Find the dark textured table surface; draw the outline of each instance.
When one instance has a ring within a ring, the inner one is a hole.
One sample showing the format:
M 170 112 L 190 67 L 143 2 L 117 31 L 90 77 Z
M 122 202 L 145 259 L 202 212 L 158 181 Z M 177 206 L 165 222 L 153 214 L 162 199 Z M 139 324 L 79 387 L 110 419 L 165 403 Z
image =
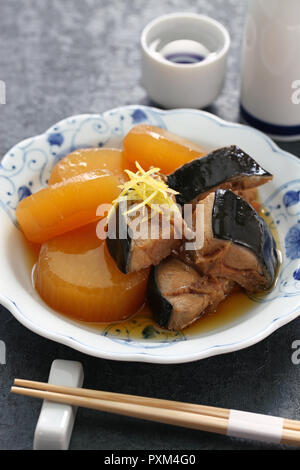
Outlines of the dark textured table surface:
M 209 111 L 229 120 L 238 121 L 240 51 L 247 2 L 235 0 L 63 0 L 0 0 L 0 79 L 7 83 L 7 105 L 0 105 L 0 155 L 20 140 L 42 132 L 57 121 L 69 115 L 89 112 L 98 113 L 119 105 L 148 102 L 146 94 L 139 82 L 140 71 L 139 38 L 142 27 L 150 20 L 163 13 L 186 10 L 207 14 L 221 21 L 229 30 L 232 39 L 225 88 Z M 141 363 L 125 363 L 93 358 L 36 335 L 19 324 L 9 312 L 1 307 L 0 314 L 0 339 L 5 342 L 7 351 L 7 365 L 0 365 L 0 449 L 31 449 L 34 431 L 41 405 L 40 401 L 20 396 L 9 395 L 9 389 L 15 376 L 43 380 L 47 379 L 51 362 L 56 358 L 79 360 L 84 366 L 86 387 L 192 402 L 264 413 L 300 419 L 300 397 L 299 393 L 300 367 L 292 363 L 292 342 L 300 338 L 300 319 L 295 320 L 274 333 L 262 342 L 244 350 L 192 363 L 166 366 Z M 283 447 L 270 444 L 262 444 L 116 416 L 79 408 L 70 449 L 275 449 Z M 283 145 L 291 152 L 300 155 L 300 143 Z

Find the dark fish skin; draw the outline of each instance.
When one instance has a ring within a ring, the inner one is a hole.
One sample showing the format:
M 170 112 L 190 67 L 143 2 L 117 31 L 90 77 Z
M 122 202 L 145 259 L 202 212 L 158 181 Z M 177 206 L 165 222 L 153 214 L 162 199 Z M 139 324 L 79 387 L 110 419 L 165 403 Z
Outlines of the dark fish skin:
M 175 199 L 177 203 L 183 205 L 192 201 L 218 187 L 226 187 L 234 189 L 244 189 L 250 187 L 255 187 L 265 183 L 272 179 L 272 175 L 261 167 L 256 161 L 236 145 L 218 149 L 201 158 L 194 160 L 182 166 L 168 176 L 167 183 L 169 187 L 179 192 Z
M 147 295 L 149 306 L 154 316 L 155 321 L 163 328 L 167 328 L 169 323 L 173 308 L 172 304 L 163 296 L 158 286 L 158 283 L 156 279 L 156 275 L 158 266 L 153 266 L 151 270 L 148 282 L 147 291 Z
M 109 237 L 109 233 L 106 239 L 106 244 L 109 252 L 111 256 L 115 261 L 120 271 L 124 273 L 124 274 L 128 274 L 129 270 L 129 266 L 131 253 L 132 240 L 130 236 L 126 220 L 119 212 L 119 205 L 114 216 L 116 219 L 116 233 L 112 234 L 115 238 Z M 119 235 L 121 233 L 125 233 L 127 234 L 126 238 L 120 238 Z
M 269 282 L 268 289 L 273 283 L 277 272 L 278 260 L 276 245 L 275 241 L 269 227 L 265 221 L 245 200 L 228 190 L 218 189 L 215 194 L 212 218 L 212 228 L 214 237 L 225 240 L 229 240 L 251 250 L 258 259 Z

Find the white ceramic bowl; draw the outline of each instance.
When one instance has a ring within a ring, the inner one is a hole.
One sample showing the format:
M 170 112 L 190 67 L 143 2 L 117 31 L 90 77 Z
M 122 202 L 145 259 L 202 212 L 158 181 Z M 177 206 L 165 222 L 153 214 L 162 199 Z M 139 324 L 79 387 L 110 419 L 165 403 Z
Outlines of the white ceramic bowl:
M 0 300 L 24 326 L 41 335 L 93 356 L 119 360 L 164 363 L 175 363 L 191 361 L 244 348 L 261 340 L 278 328 L 298 316 L 300 312 L 300 160 L 290 154 L 283 151 L 267 137 L 258 131 L 242 125 L 226 122 L 206 112 L 187 109 L 164 111 L 153 108 L 138 106 L 129 106 L 112 110 L 100 115 L 83 115 L 71 117 L 56 124 L 43 134 L 19 143 L 4 156 L 0 168 Z M 102 331 L 82 326 L 54 311 L 42 301 L 32 286 L 23 236 L 15 225 L 15 209 L 19 199 L 46 186 L 51 169 L 58 159 L 77 148 L 92 146 L 120 147 L 124 136 L 133 125 L 143 122 L 160 126 L 199 143 L 208 149 L 213 149 L 224 145 L 237 144 L 256 159 L 262 166 L 274 174 L 274 180 L 259 189 L 261 199 L 276 223 L 283 253 L 283 258 L 277 282 L 273 290 L 263 299 L 256 297 L 254 309 L 223 325 L 200 334 L 188 334 L 184 332 L 177 335 L 159 334 L 154 338 L 137 340 L 124 330 L 120 324 L 112 325 Z
M 206 16 L 193 13 L 173 13 L 156 18 L 145 27 L 141 36 L 142 62 L 142 82 L 147 92 L 153 101 L 167 108 L 187 107 L 192 108 L 204 108 L 213 102 L 221 91 L 225 75 L 227 56 L 230 43 L 229 35 L 224 26 L 215 20 Z M 203 61 L 189 64 L 174 63 L 166 59 L 163 54 L 157 52 L 157 48 L 162 47 L 162 49 L 172 42 L 182 40 L 197 41 L 203 46 L 202 51 L 207 50 L 211 52 Z

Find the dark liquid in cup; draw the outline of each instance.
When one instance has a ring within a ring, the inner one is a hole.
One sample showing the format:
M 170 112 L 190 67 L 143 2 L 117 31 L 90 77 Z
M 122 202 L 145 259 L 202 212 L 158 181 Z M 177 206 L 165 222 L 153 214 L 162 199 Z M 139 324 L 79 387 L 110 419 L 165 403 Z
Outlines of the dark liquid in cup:
M 178 64 L 191 64 L 200 62 L 204 60 L 205 56 L 189 53 L 174 53 L 166 56 L 164 57 L 169 61 Z

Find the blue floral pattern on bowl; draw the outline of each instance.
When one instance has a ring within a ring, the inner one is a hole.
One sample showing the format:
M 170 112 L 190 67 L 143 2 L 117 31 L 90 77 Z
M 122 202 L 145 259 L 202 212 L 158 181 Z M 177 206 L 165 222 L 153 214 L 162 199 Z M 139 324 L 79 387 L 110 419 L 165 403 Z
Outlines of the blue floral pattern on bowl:
M 127 112 L 111 111 L 104 116 L 100 115 L 84 115 L 67 119 L 49 129 L 46 134 L 47 144 L 46 150 L 43 136 L 38 136 L 20 143 L 11 151 L 6 154 L 1 163 L 0 170 L 0 202 L 1 206 L 15 222 L 15 209 L 20 200 L 47 185 L 52 168 L 62 157 L 76 149 L 90 147 L 120 147 L 122 138 L 132 126 L 138 123 L 145 122 L 164 127 L 164 123 L 160 116 L 152 112 L 137 108 Z M 30 179 L 24 181 L 24 172 L 30 174 Z

